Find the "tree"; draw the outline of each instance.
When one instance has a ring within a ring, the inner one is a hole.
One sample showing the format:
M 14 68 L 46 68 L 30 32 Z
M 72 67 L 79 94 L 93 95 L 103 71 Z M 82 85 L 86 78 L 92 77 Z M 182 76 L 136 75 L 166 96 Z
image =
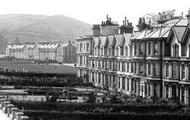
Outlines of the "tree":
M 93 93 L 89 95 L 88 98 L 87 103 L 92 103 L 93 105 L 96 101 L 96 97 L 94 93 Z
M 115 104 L 122 103 L 122 101 L 120 97 L 116 95 L 113 95 L 113 97 L 112 95 L 110 99 L 111 103 Z

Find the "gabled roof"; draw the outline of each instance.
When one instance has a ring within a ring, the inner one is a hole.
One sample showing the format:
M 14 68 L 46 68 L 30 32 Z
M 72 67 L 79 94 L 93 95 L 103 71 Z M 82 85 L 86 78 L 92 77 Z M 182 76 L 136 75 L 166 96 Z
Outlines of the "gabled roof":
M 63 47 L 67 47 L 65 46 L 71 45 L 75 47 L 76 47 L 74 43 L 70 41 L 67 43 L 61 43 L 59 44 Z
M 183 42 L 182 41 L 183 36 L 185 32 L 186 28 L 185 26 L 174 26 L 170 31 L 167 41 L 168 42 L 170 42 L 172 37 L 175 35 L 179 43 Z
M 148 32 L 148 34 L 145 34 L 145 32 L 146 30 L 142 32 L 139 36 L 135 37 L 135 39 L 137 39 L 141 37 L 142 40 L 144 38 L 141 36 L 146 35 L 143 37 L 149 39 L 154 38 L 168 38 L 170 31 L 172 28 L 173 27 L 177 27 L 175 31 L 176 32 L 178 32 L 178 36 L 177 36 L 180 41 L 181 41 L 182 35 L 181 37 L 181 33 L 185 32 L 184 31 L 184 28 L 187 24 L 187 20 L 185 19 L 180 19 L 182 18 L 178 19 L 171 20 L 167 22 L 158 28 L 156 28 L 152 31 Z M 181 28 L 178 28 L 179 27 Z
M 26 48 L 31 48 L 31 49 L 35 47 L 37 45 L 35 44 L 26 44 Z
M 188 38 L 190 35 L 190 26 L 187 26 L 185 30 L 184 35 L 183 34 L 181 42 L 185 44 L 186 43 L 187 43 Z
M 43 44 L 39 43 L 37 44 L 38 48 L 43 49 L 55 49 L 60 45 L 62 44 L 60 43 L 41 43 Z
M 16 45 L 10 45 L 9 48 L 12 49 L 22 49 L 26 46 L 24 45 L 20 45 L 14 44 Z
M 179 42 L 181 43 L 182 39 L 183 36 L 186 28 L 186 26 L 182 27 L 174 27 L 175 31 L 175 33 Z
M 121 35 L 115 35 L 116 41 L 116 46 L 123 46 L 125 42 L 125 39 L 123 34 L 119 34 Z

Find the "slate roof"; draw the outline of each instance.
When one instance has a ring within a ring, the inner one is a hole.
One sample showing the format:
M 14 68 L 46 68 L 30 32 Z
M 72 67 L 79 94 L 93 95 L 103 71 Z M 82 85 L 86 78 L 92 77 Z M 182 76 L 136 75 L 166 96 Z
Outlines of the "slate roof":
M 24 45 L 20 45 L 14 44 L 16 45 L 8 45 L 8 48 L 11 49 L 22 49 L 26 46 Z
M 59 43 L 51 43 L 49 44 L 39 44 L 38 45 L 37 44 L 38 48 L 43 49 L 56 49 L 59 45 Z
M 153 31 L 151 30 L 146 30 L 148 29 L 144 30 L 139 34 L 131 38 L 132 39 L 143 39 L 149 34 Z

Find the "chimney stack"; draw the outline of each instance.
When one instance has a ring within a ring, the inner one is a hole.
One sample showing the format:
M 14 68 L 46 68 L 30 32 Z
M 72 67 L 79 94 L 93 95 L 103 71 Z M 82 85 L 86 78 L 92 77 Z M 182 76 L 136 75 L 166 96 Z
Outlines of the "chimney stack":
M 99 24 L 94 24 L 92 29 L 93 31 L 93 36 L 100 36 L 101 35 L 101 31 L 100 26 Z M 101 23 L 104 24 L 104 22 Z
M 188 11 L 188 14 L 186 15 L 188 22 L 189 25 L 190 23 L 190 8 Z
M 123 25 L 122 25 L 118 28 L 120 28 L 120 34 L 127 33 L 132 33 L 133 32 L 133 28 L 132 23 L 130 23 L 128 19 L 125 17 L 123 21 Z
M 127 18 L 125 16 L 125 25 L 126 27 L 126 22 Z

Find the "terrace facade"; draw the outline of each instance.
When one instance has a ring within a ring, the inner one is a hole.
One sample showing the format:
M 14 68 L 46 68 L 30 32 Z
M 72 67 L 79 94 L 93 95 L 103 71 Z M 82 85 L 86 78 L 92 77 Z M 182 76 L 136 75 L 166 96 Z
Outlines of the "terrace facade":
M 93 49 L 92 48 L 92 44 L 93 36 L 90 35 L 90 36 L 85 35 L 87 36 L 82 36 L 77 38 L 77 65 L 76 63 L 77 71 L 77 75 L 78 77 L 82 77 L 85 81 L 89 81 L 89 68 L 88 70 L 89 66 L 89 57 L 92 53 Z
M 145 29 L 139 33 L 131 32 L 132 27 L 124 22 L 124 26 L 126 25 L 125 31 L 118 26 L 116 31 L 116 24 L 112 24 L 109 18 L 106 22 L 102 22 L 104 28 L 107 25 L 111 32 L 110 33 L 102 32 L 102 25 L 93 25 L 93 35 L 90 41 L 91 51 L 88 58 L 88 66 L 84 67 L 87 72 L 88 80 L 94 84 L 95 86 L 99 86 L 110 90 L 122 92 L 126 94 L 131 94 L 148 98 L 152 97 L 169 99 L 171 98 L 175 99 L 179 99 L 182 103 L 186 104 L 190 103 L 190 62 L 190 10 L 187 16 L 187 19 L 180 17 L 165 21 L 166 22 L 157 25 L 157 26 L 150 29 Z M 115 27 L 111 29 L 110 28 L 112 25 Z M 82 40 L 85 42 L 85 39 Z

